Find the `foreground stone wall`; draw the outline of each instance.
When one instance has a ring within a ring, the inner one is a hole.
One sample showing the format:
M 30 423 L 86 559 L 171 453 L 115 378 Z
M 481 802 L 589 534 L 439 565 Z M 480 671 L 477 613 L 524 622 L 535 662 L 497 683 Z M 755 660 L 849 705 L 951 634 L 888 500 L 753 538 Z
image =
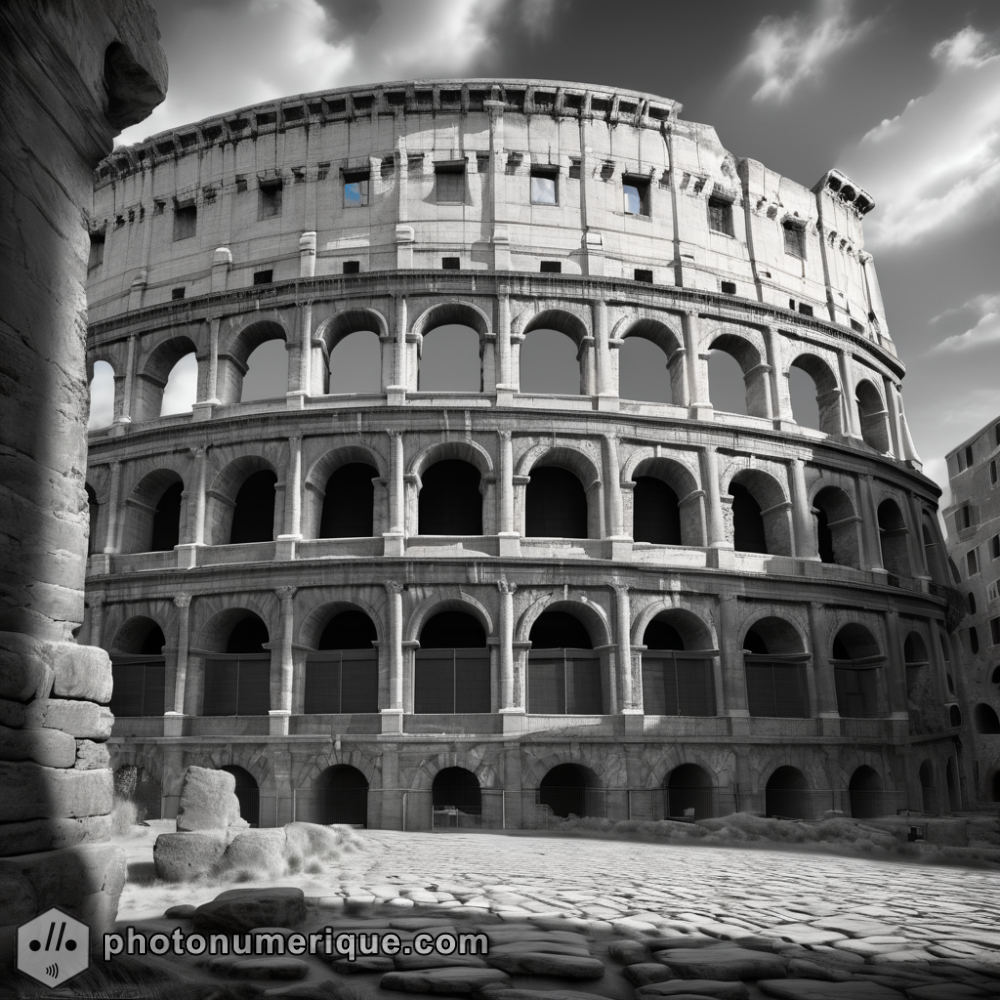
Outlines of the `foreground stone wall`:
M 107 655 L 100 649 L 78 646 L 74 640 L 81 623 L 88 525 L 84 485 L 88 399 L 84 359 L 86 323 L 85 273 L 88 238 L 83 212 L 90 201 L 93 167 L 110 151 L 115 133 L 144 118 L 165 96 L 166 68 L 152 8 L 145 0 L 77 1 L 55 5 L 30 0 L 0 8 L 0 85 L 5 96 L 0 113 L 0 201 L 8 235 L 0 248 L 0 483 L 0 780 L 0 874 L 5 903 L 0 934 L 0 963 L 10 960 L 16 926 L 56 904 L 100 930 L 113 919 L 126 871 L 121 853 L 107 845 L 113 781 L 104 744 L 111 732 L 111 670 Z

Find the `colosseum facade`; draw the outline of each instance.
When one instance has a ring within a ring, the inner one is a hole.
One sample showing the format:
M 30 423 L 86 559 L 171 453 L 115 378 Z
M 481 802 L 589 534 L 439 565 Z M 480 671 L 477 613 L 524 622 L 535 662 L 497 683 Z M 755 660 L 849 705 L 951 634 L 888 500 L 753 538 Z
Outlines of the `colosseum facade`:
M 113 761 L 135 768 L 150 811 L 172 815 L 187 764 L 231 768 L 248 818 L 264 827 L 302 818 L 409 830 L 434 826 L 535 827 L 571 813 L 623 818 L 699 817 L 739 810 L 808 818 L 833 808 L 860 815 L 961 805 L 960 770 L 946 684 L 948 661 L 959 654 L 944 626 L 947 565 L 937 521 L 938 488 L 923 474 L 904 419 L 899 362 L 861 229 L 873 198 L 836 170 L 810 189 L 724 149 L 712 127 L 682 120 L 676 101 L 607 87 L 525 80 L 446 80 L 343 89 L 256 105 L 118 150 L 98 169 L 91 225 L 89 363 L 114 369 L 114 422 L 90 433 L 91 546 L 84 639 L 111 652 L 115 673 Z M 420 389 L 425 341 L 443 326 L 460 327 L 478 352 L 479 384 Z M 240 402 L 249 355 L 268 340 L 285 344 L 288 390 L 276 398 Z M 575 393 L 529 389 L 532 337 L 569 339 Z M 662 398 L 635 401 L 619 390 L 619 361 L 638 347 L 659 357 Z M 745 384 L 746 413 L 713 408 L 709 371 L 715 351 L 735 359 Z M 172 367 L 194 354 L 198 393 L 191 412 L 160 415 Z M 370 346 L 371 382 L 335 387 L 339 352 L 362 341 Z M 788 387 L 796 369 L 815 383 L 817 427 L 797 423 Z

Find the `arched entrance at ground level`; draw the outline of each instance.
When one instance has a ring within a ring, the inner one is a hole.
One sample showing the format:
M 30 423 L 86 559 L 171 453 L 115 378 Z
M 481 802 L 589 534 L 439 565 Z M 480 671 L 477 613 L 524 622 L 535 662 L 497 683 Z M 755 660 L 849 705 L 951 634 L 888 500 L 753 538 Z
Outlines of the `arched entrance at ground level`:
M 869 766 L 865 765 L 856 769 L 850 780 L 849 789 L 850 812 L 853 818 L 873 818 L 884 814 L 883 789 L 883 783 L 879 773 Z
M 253 776 L 245 769 L 236 765 L 228 765 L 219 769 L 234 776 L 236 783 L 235 793 L 239 802 L 241 817 L 253 828 L 258 827 L 260 822 L 259 793 L 259 786 Z
M 800 770 L 791 766 L 781 766 L 773 773 L 767 783 L 765 794 L 765 812 L 768 817 L 775 817 L 799 819 L 810 819 L 812 813 L 807 780 Z
M 939 810 L 932 766 L 929 761 L 924 761 L 919 768 L 919 778 L 921 787 L 922 811 L 929 815 L 937 815 Z
M 355 767 L 347 765 L 335 765 L 324 770 L 316 780 L 317 798 L 314 808 L 315 821 L 324 825 L 339 824 L 367 827 L 367 805 L 369 784 L 363 773 Z
M 539 786 L 538 799 L 539 804 L 550 807 L 554 816 L 564 818 L 574 815 L 579 817 L 592 816 L 603 816 L 605 812 L 603 797 L 597 776 L 592 770 L 581 765 L 566 763 L 554 767 L 546 773 Z
M 433 827 L 438 828 L 479 826 L 482 818 L 482 795 L 479 782 L 475 774 L 463 767 L 449 767 L 443 769 L 435 776 L 432 787 Z
M 697 820 L 714 816 L 713 801 L 713 787 L 710 775 L 700 766 L 691 763 L 681 765 L 673 770 L 664 782 L 664 813 L 667 818 Z
M 961 795 L 957 770 L 954 758 L 949 758 L 947 763 L 946 774 L 947 787 L 949 802 L 949 808 L 953 813 L 962 809 Z

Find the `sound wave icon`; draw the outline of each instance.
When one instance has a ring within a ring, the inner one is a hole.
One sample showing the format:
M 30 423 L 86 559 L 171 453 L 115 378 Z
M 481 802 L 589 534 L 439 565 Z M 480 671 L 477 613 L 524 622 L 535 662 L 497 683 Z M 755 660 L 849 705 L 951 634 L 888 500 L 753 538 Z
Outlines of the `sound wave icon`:
M 53 979 L 58 978 L 59 969 L 57 963 L 53 963 L 45 968 L 45 974 L 49 977 Z

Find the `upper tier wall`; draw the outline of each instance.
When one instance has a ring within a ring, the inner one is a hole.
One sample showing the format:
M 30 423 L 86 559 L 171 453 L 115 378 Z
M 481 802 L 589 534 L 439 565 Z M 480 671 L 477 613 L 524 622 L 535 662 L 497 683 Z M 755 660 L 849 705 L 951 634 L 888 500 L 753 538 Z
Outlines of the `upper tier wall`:
M 871 256 L 864 252 L 861 217 L 874 206 L 870 196 L 832 170 L 812 190 L 723 149 L 713 128 L 678 120 L 679 104 L 649 95 L 554 82 L 473 80 L 385 84 L 295 97 L 231 113 L 116 151 L 98 170 L 93 217 L 89 296 L 92 321 L 183 295 L 252 286 L 255 272 L 271 269 L 273 280 L 298 277 L 301 234 L 316 233 L 316 276 L 341 273 L 349 260 L 362 271 L 440 268 L 444 257 L 458 258 L 460 269 L 539 272 L 542 261 L 557 262 L 565 274 L 651 279 L 654 283 L 736 295 L 826 318 L 891 348 Z M 368 174 L 367 204 L 347 205 L 344 182 Z M 555 205 L 532 196 L 532 172 L 555 182 Z M 631 206 L 623 195 L 626 182 L 636 190 Z

